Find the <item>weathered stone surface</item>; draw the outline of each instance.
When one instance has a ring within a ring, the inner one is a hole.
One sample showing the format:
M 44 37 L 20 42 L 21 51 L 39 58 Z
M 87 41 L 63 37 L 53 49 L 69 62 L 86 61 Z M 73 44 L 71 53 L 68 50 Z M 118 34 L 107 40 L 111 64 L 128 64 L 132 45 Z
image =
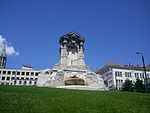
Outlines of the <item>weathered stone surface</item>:
M 105 90 L 104 82 L 100 75 L 97 74 L 91 71 L 91 69 L 87 66 L 85 65 L 84 56 L 84 45 L 85 39 L 78 34 L 74 32 L 71 32 L 61 37 L 59 43 L 60 41 L 60 60 L 58 64 L 56 64 L 52 70 L 44 70 L 40 73 L 37 85 L 40 86 L 48 86 L 52 87 L 65 88 L 74 89 L 79 88 L 84 89 L 84 88 L 88 90 L 88 89 L 101 90 Z M 76 79 L 74 78 L 73 80 L 73 77 L 76 77 Z M 69 85 L 71 86 L 68 86 Z M 83 87 L 80 87 L 81 86 Z

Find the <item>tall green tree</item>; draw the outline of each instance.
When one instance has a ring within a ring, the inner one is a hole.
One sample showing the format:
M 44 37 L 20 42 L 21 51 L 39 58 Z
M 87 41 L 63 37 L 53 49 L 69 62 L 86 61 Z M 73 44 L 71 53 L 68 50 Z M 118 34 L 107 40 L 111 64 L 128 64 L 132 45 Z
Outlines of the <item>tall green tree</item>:
M 133 91 L 134 87 L 134 86 L 131 80 L 127 79 L 127 81 L 126 79 L 122 87 L 122 91 Z
M 136 79 L 136 81 L 134 85 L 134 91 L 139 92 L 145 92 L 145 88 L 142 80 L 138 79 Z

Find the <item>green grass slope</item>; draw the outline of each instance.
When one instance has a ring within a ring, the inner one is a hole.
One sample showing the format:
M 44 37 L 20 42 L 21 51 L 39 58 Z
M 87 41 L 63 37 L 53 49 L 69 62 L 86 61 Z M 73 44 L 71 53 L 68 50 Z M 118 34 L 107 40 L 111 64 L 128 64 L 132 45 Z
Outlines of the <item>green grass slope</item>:
M 8 86 L 0 85 L 0 113 L 150 113 L 150 94 L 138 93 L 120 92 L 98 91 L 86 91 L 76 90 L 58 89 L 52 88 L 38 87 L 16 86 Z

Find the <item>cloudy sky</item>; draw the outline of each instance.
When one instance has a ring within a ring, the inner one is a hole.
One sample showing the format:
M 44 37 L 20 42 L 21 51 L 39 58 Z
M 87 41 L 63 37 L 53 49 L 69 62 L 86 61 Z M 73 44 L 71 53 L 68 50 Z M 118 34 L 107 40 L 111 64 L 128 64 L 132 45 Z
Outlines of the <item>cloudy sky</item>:
M 1 52 L 3 48 L 6 48 L 7 52 L 6 50 L 7 55 L 14 55 L 18 56 L 19 54 L 20 53 L 16 51 L 13 46 L 10 46 L 12 45 L 8 43 L 6 39 L 7 38 L 5 38 L 0 35 L 0 50 Z
M 7 68 L 19 68 L 23 65 L 29 65 L 33 66 L 38 69 L 52 68 L 54 64 L 58 63 L 59 59 L 59 38 L 63 35 L 69 32 L 75 31 L 86 39 L 85 46 L 85 56 L 86 64 L 94 70 L 103 66 L 109 62 L 114 62 L 123 65 L 131 63 L 135 65 L 141 65 L 141 56 L 136 55 L 136 51 L 141 51 L 144 55 L 147 66 L 150 62 L 150 6 L 150 0 L 0 0 L 0 49 L 5 45 L 7 49 L 8 57 Z

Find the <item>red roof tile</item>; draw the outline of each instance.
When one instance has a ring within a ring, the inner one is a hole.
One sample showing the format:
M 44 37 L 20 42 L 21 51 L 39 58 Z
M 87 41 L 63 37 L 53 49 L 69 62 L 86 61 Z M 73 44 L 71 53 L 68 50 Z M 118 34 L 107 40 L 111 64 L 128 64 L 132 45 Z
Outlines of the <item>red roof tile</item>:
M 110 62 L 107 64 L 115 65 L 119 65 L 117 63 Z

